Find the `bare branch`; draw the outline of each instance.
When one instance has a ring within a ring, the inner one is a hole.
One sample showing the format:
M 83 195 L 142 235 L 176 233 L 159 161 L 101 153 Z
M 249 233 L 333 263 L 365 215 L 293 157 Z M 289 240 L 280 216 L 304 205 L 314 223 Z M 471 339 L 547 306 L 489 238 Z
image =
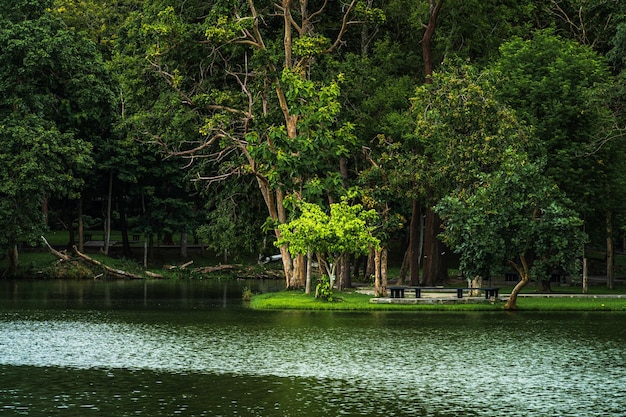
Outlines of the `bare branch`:
M 308 20 L 310 21 L 312 20 L 319 15 L 323 13 L 323 12 L 326 8 L 328 3 L 328 0 L 324 0 L 324 2 L 320 8 L 315 12 L 310 15 L 309 14 Z
M 200 145 L 191 149 L 183 151 L 168 151 L 169 156 L 183 156 L 192 155 L 196 154 L 205 149 L 213 144 L 219 139 L 226 137 L 226 134 L 222 133 L 214 135 L 211 139 L 204 142 Z
M 622 139 L 626 137 L 626 128 L 613 125 L 612 127 L 607 129 L 603 129 L 604 136 L 600 137 L 590 145 L 590 150 L 581 156 L 586 157 L 591 156 L 597 153 L 606 145 L 610 142 L 615 140 Z
M 330 53 L 340 45 L 343 37 L 349 25 L 355 23 L 349 20 L 350 15 L 356 4 L 356 0 L 352 0 L 344 14 L 342 21 L 342 25 L 338 35 L 337 36 L 334 43 L 330 47 L 326 49 L 323 53 Z

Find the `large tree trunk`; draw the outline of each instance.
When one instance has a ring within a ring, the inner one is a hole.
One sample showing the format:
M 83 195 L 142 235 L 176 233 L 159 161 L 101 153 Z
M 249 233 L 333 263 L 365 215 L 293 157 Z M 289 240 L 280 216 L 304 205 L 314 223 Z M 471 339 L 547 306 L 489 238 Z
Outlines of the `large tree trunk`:
M 281 189 L 273 191 L 268 181 L 260 176 L 256 176 L 258 185 L 267 207 L 269 216 L 272 221 L 279 223 L 286 223 L 286 215 L 283 203 L 283 194 Z M 279 248 L 285 277 L 285 284 L 287 289 L 292 288 L 298 288 L 293 286 L 297 281 L 294 277 L 294 262 L 286 244 Z M 274 234 L 278 240 L 280 237 L 280 231 L 274 228 Z
M 419 285 L 420 276 L 419 275 L 419 257 L 420 239 L 421 209 L 420 205 L 416 199 L 413 199 L 412 204 L 412 215 L 410 224 L 409 253 L 410 284 L 413 286 Z
M 447 276 L 443 278 L 443 263 L 441 258 L 442 246 L 437 237 L 440 229 L 440 221 L 437 215 L 430 208 L 426 208 L 426 217 L 424 239 L 424 252 L 423 271 L 424 279 L 427 285 L 432 285 L 436 282 L 442 282 Z M 432 55 L 432 39 L 436 28 L 437 20 L 443 4 L 443 0 L 429 0 L 429 19 L 422 38 L 422 53 L 424 64 L 424 81 L 427 85 L 432 83 L 432 74 L 433 70 Z
M 381 277 L 381 289 L 383 294 L 385 294 L 388 282 L 387 268 L 388 266 L 388 251 L 386 247 L 381 248 L 380 270 L 381 269 L 380 275 Z
M 298 255 L 292 260 L 293 266 L 292 276 L 290 282 L 289 288 L 293 288 L 295 289 L 303 287 L 305 285 L 306 273 L 306 261 L 304 255 Z
M 447 271 L 443 257 L 443 253 L 445 248 L 438 238 L 438 236 L 441 231 L 441 222 L 438 215 L 431 209 L 427 209 L 425 227 L 424 244 L 423 279 L 426 285 L 433 285 L 444 282 L 447 277 Z
M 374 265 L 375 270 L 374 277 L 374 289 L 376 297 L 381 297 L 385 295 L 385 289 L 382 284 L 380 262 L 381 264 L 381 251 L 377 250 L 374 250 L 374 261 L 375 267 Z
M 351 258 L 349 254 L 344 254 L 340 259 L 339 271 L 340 281 L 340 287 L 339 285 L 340 290 L 347 288 L 352 288 L 351 275 L 351 267 L 350 269 L 351 261 L 350 263 Z

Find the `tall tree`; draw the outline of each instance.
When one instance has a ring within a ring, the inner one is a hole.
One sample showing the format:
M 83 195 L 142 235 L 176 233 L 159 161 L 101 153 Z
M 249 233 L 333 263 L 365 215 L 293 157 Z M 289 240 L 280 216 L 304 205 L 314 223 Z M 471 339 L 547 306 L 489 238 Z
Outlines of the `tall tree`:
M 303 198 L 307 193 L 325 192 L 343 186 L 338 164 L 354 139 L 351 124 L 337 124 L 339 87 L 341 79 L 315 78 L 322 74 L 315 67 L 341 46 L 349 27 L 368 18 L 368 8 L 362 3 L 354 0 L 343 6 L 324 2 L 316 7 L 308 2 L 285 0 L 272 4 L 250 0 L 246 2 L 218 1 L 203 15 L 187 16 L 186 4 L 176 8 L 163 6 L 152 21 L 141 26 L 144 36 L 153 41 L 145 57 L 153 69 L 178 95 L 178 102 L 191 114 L 199 114 L 205 120 L 194 137 L 182 142 L 165 144 L 178 155 L 220 162 L 221 172 L 203 175 L 210 180 L 241 173 L 254 175 L 265 202 L 269 216 L 276 225 L 288 221 L 284 200 L 290 193 Z M 281 250 L 287 287 L 296 287 L 302 284 L 303 273 L 302 262 L 294 261 L 285 245 Z M 193 51 L 194 62 L 185 57 L 184 50 Z
M 501 46 L 501 55 L 495 66 L 506 76 L 506 81 L 498 91 L 500 99 L 515 109 L 521 118 L 534 127 L 535 146 L 532 157 L 547 157 L 546 175 L 550 176 L 576 205 L 588 228 L 605 230 L 604 238 L 608 246 L 607 250 L 612 253 L 612 240 L 607 238 L 612 228 L 609 212 L 598 205 L 597 201 L 609 201 L 618 195 L 607 191 L 614 188 L 605 174 L 606 170 L 605 164 L 613 159 L 606 152 L 611 149 L 600 145 L 614 135 L 614 119 L 609 106 L 607 91 L 612 79 L 605 60 L 589 47 L 557 36 L 551 29 L 534 32 L 531 39 L 514 38 Z M 596 219 L 602 219 L 599 225 Z
M 560 269 L 572 272 L 577 271 L 576 264 L 584 238 L 581 228 L 583 223 L 559 189 L 542 173 L 542 163 L 536 164 L 528 161 L 526 155 L 506 148 L 503 163 L 497 171 L 477 175 L 475 186 L 469 189 L 458 189 L 451 195 L 442 199 L 436 208 L 444 220 L 445 228 L 443 235 L 447 243 L 459 253 L 461 266 L 466 274 L 480 275 L 486 272 L 501 272 L 506 265 L 515 269 L 520 277 L 504 308 L 516 309 L 518 292 L 533 279 L 545 281 L 553 269 Z
M 511 110 L 500 104 L 495 97 L 499 74 L 492 72 L 482 72 L 474 67 L 455 61 L 442 65 L 441 71 L 433 73 L 431 82 L 418 88 L 412 100 L 416 127 L 414 142 L 410 143 L 411 149 L 418 149 L 423 156 L 419 181 L 424 193 L 422 197 L 428 206 L 432 207 L 443 197 L 458 187 L 465 188 L 470 187 L 478 173 L 496 169 L 502 158 L 501 149 L 508 147 L 524 149 L 529 139 L 529 132 L 517 119 Z M 429 223 L 435 229 L 433 239 L 440 233 L 439 224 Z M 434 276 L 425 274 L 426 282 L 432 283 Z M 425 256 L 434 256 L 431 251 L 425 251 Z M 431 221 L 435 220 L 433 211 Z
M 11 248 L 21 239 L 30 240 L 45 227 L 42 211 L 42 202 L 47 197 L 77 197 L 92 162 L 90 141 L 98 139 L 110 118 L 112 98 L 102 60 L 93 43 L 67 29 L 63 22 L 48 11 L 51 5 L 48 1 L 20 1 L 0 4 L 0 41 L 3 46 L 0 51 L 0 136 L 3 146 L 0 154 L 1 192 L 3 228 L 2 251 Z M 18 260 L 12 256 L 14 266 Z

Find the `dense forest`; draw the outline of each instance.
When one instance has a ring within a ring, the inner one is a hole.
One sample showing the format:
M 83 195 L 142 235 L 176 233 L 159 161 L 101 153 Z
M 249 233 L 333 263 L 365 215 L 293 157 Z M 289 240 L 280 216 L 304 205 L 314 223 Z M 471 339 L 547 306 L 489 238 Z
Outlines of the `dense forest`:
M 585 246 L 605 251 L 608 286 L 613 286 L 614 254 L 626 237 L 626 3 L 619 0 L 340 0 L 7 0 L 0 5 L 0 249 L 16 268 L 22 242 L 35 244 L 46 228 L 69 230 L 70 244 L 82 248 L 86 234 L 98 229 L 107 241 L 111 229 L 121 230 L 123 256 L 132 256 L 131 235 L 143 236 L 149 246 L 165 243 L 203 242 L 216 253 L 245 258 L 281 252 L 287 288 L 305 286 L 307 259 L 319 254 L 341 286 L 351 286 L 351 271 L 375 277 L 377 287 L 384 290 L 388 258 L 402 261 L 401 280 L 432 285 L 444 281 L 452 257 L 467 277 L 484 277 L 513 269 L 525 280 L 541 278 L 555 269 L 573 271 L 572 261 L 583 259 Z

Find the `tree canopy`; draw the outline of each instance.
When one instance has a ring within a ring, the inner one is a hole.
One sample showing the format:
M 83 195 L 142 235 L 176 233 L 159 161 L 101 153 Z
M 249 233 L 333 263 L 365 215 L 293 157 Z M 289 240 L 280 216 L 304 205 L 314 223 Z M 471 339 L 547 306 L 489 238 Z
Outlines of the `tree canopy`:
M 547 281 L 554 270 L 577 272 L 575 261 L 579 258 L 584 242 L 584 235 L 581 228 L 583 222 L 558 187 L 545 176 L 542 164 L 529 162 L 524 155 L 507 148 L 504 153 L 506 157 L 500 170 L 476 176 L 476 186 L 469 190 L 458 190 L 442 199 L 436 208 L 443 218 L 445 227 L 442 237 L 460 256 L 460 266 L 463 273 L 472 277 L 476 275 L 486 277 L 503 272 L 503 268 L 513 268 L 519 275 L 521 279 L 512 292 L 506 307 L 513 310 L 516 306 L 517 293 L 532 279 Z
M 381 244 L 366 256 L 384 264 L 389 249 L 394 260 L 407 258 L 413 272 L 424 259 L 422 281 L 429 282 L 445 278 L 444 247 L 435 240 L 439 224 L 431 208 L 448 198 L 477 198 L 487 180 L 499 185 L 502 172 L 511 172 L 542 190 L 553 190 L 540 176 L 513 169 L 510 154 L 519 155 L 518 164 L 536 167 L 558 188 L 558 205 L 578 211 L 593 246 L 606 245 L 607 276 L 611 275 L 613 242 L 619 245 L 625 232 L 623 147 L 625 128 L 624 7 L 620 2 L 554 1 L 437 1 L 433 0 L 349 1 L 119 0 L 13 0 L 0 4 L 0 133 L 4 151 L 0 152 L 2 251 L 7 252 L 45 226 L 46 215 L 54 216 L 53 227 L 63 227 L 82 236 L 83 219 L 91 226 L 122 229 L 125 255 L 130 255 L 129 230 L 151 242 L 189 234 L 208 242 L 215 253 L 249 256 L 270 239 L 279 240 L 287 288 L 304 285 L 305 252 L 282 239 L 307 203 L 328 214 L 355 187 L 360 189 L 351 202 L 378 213 L 375 235 Z M 366 276 L 380 276 L 379 269 L 354 259 L 339 266 L 338 276 L 349 276 L 351 267 Z M 262 225 L 272 225 L 272 239 Z
M 4 231 L 0 240 L 0 249 L 5 252 L 21 241 L 29 241 L 38 235 L 45 226 L 43 203 L 47 197 L 76 197 L 85 183 L 84 177 L 93 163 L 90 144 L 110 128 L 113 98 L 103 60 L 92 43 L 65 27 L 62 21 L 43 9 L 48 3 L 44 1 L 18 2 L 9 6 L 3 3 L 0 21 L 0 41 L 3 46 L 0 51 L 0 137 L 2 145 L 0 152 L 0 223 Z M 17 263 L 17 256 L 12 256 L 13 263 Z

